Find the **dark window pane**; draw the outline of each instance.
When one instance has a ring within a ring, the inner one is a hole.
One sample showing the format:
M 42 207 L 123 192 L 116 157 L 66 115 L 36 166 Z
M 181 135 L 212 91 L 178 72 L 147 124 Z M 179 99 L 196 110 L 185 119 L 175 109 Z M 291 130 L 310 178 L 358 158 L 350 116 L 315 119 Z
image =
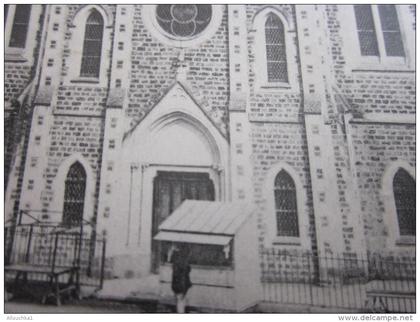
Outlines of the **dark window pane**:
M 86 174 L 84 168 L 78 161 L 70 167 L 65 183 L 64 205 L 63 208 L 63 224 L 67 226 L 71 226 L 78 225 L 81 223 L 83 217 L 84 201 L 85 197 L 86 181 Z
M 9 45 L 11 47 L 24 48 L 25 46 L 27 35 L 29 20 L 30 19 L 31 5 L 16 5 L 14 18 Z
M 92 24 L 103 25 L 103 20 L 101 15 L 98 11 L 94 10 L 89 16 L 87 20 L 87 21 L 88 24 Z
M 171 5 L 158 5 L 156 9 L 156 14 L 158 19 L 161 20 L 168 22 L 171 22 L 172 18 L 171 13 Z
M 267 60 L 270 61 L 275 61 L 279 62 L 281 61 L 285 61 L 286 56 L 285 47 L 280 45 L 268 45 L 266 46 L 267 52 Z
M 102 25 L 93 24 L 89 24 L 89 22 L 86 26 L 85 39 L 88 39 L 97 40 L 102 38 L 103 30 L 103 29 Z
M 386 53 L 387 56 L 405 57 L 403 46 L 397 14 L 396 9 L 394 5 L 379 5 L 378 8 L 380 17 L 384 40 Z
M 101 52 L 101 48 L 102 44 L 101 41 L 93 40 L 85 40 L 84 45 L 84 50 L 83 54 L 86 56 L 100 56 Z
M 171 13 L 172 15 L 178 22 L 183 23 L 190 22 L 197 16 L 198 10 L 196 5 L 184 4 L 179 4 L 171 7 Z
M 212 9 L 211 5 L 197 5 L 198 11 L 196 19 L 196 22 L 199 23 L 204 24 L 202 23 L 207 23 L 210 21 L 212 14 Z
M 266 43 L 271 44 L 284 44 L 284 34 L 281 29 L 277 28 L 266 28 Z
M 274 191 L 275 195 L 275 202 L 277 225 L 277 236 L 290 236 L 299 237 L 298 216 L 297 211 L 296 190 L 295 185 L 293 180 L 290 176 L 286 171 L 282 170 L 276 177 L 275 182 L 275 187 Z
M 267 18 L 265 25 L 266 28 L 275 28 L 273 29 L 279 28 L 279 26 L 280 24 L 282 27 L 282 23 L 279 17 L 272 13 L 270 13 Z
M 99 77 L 101 58 L 103 31 L 104 28 L 102 16 L 95 9 L 89 16 L 86 23 L 84 41 L 80 75 L 83 77 Z
M 86 68 L 81 71 L 81 76 L 84 77 L 99 77 L 100 61 L 100 57 L 94 56 L 84 56 L 82 60 L 82 66 L 86 66 L 84 67 Z
M 179 23 L 175 21 L 174 20 L 171 24 L 171 33 L 174 35 L 182 37 L 188 37 L 193 35 L 196 31 L 196 24 L 192 21 L 188 23 Z
M 398 18 L 395 6 L 393 5 L 378 5 L 378 8 L 381 22 L 381 26 L 383 31 L 399 31 L 399 27 Z
M 372 13 L 372 9 L 370 5 L 354 5 L 355 14 L 359 40 L 360 45 L 361 55 L 366 56 L 379 56 L 379 52 L 378 48 L 377 39 Z
M 397 214 L 400 233 L 401 236 L 415 236 L 416 232 L 416 193 L 415 182 L 408 172 L 400 168 L 395 175 L 393 180 L 393 184 L 394 196 Z
M 405 56 L 401 35 L 399 32 L 385 32 L 383 33 L 384 37 L 385 47 L 387 56 L 401 57 L 405 57 Z
M 375 29 L 374 24 L 371 5 L 354 5 L 354 9 L 356 18 L 357 29 L 360 30 L 373 30 Z
M 287 64 L 284 62 L 269 62 L 267 63 L 267 67 L 268 81 L 271 82 L 288 82 L 287 69 Z
M 377 56 L 379 55 L 379 51 L 375 32 L 373 31 L 359 31 L 358 35 L 359 35 L 360 48 L 362 56 Z

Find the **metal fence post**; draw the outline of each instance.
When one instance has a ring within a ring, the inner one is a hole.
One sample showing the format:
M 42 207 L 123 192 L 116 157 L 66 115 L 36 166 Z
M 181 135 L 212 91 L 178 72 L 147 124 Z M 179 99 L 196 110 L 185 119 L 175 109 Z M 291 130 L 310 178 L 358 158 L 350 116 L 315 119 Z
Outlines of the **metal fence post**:
M 59 232 L 56 232 L 55 235 L 54 249 L 53 254 L 52 268 L 52 272 L 54 272 L 55 271 L 56 257 L 58 245 L 58 240 Z
M 95 254 L 96 243 L 97 239 L 96 234 L 97 236 L 96 229 L 93 225 L 92 227 L 91 236 L 90 238 L 88 252 L 88 261 L 87 272 L 87 276 L 90 277 L 92 276 L 92 269 L 93 261 Z
M 309 285 L 310 301 L 310 305 L 312 305 L 314 304 L 313 301 L 312 282 L 312 276 L 311 263 L 311 259 L 310 254 L 307 254 L 307 258 L 309 271 Z
M 30 251 L 32 239 L 33 229 L 33 224 L 31 224 L 30 227 L 28 239 L 26 253 L 25 258 L 25 262 L 28 263 L 30 258 Z
M 18 225 L 21 225 L 22 224 L 23 210 L 20 210 L 19 212 Z
M 106 247 L 106 239 L 104 235 L 103 239 L 102 256 L 101 261 L 100 286 L 101 290 L 103 287 L 104 279 L 105 265 Z
M 10 245 L 12 241 L 12 235 L 11 237 L 12 232 L 12 228 L 11 226 L 9 227 L 5 227 L 4 233 L 5 232 L 4 236 L 5 254 L 5 265 L 9 264 L 10 262 L 10 257 L 11 249 Z

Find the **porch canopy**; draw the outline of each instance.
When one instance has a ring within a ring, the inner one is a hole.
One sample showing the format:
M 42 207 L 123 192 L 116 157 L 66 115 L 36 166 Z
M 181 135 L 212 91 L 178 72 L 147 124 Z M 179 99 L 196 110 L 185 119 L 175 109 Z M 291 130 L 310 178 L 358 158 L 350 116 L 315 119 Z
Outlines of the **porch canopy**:
M 164 241 L 214 245 L 227 245 L 250 215 L 254 209 L 245 203 L 235 202 L 201 201 L 203 200 L 185 200 L 169 217 L 165 219 L 159 227 L 159 232 L 154 238 L 155 240 Z

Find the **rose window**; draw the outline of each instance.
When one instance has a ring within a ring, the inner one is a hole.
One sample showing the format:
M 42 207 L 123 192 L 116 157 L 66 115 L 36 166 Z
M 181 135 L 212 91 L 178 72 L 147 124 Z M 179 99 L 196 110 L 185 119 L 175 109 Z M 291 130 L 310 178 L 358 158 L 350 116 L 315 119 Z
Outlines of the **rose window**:
M 209 25 L 212 15 L 212 5 L 174 4 L 172 5 L 158 5 L 156 9 L 156 15 L 158 23 L 163 30 L 175 37 L 187 39 L 198 35 Z

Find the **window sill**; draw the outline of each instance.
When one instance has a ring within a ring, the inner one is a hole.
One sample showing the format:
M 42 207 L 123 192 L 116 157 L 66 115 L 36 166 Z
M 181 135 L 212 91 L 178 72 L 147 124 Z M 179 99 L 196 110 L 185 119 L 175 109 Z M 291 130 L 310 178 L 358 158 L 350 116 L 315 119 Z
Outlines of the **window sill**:
M 5 62 L 19 62 L 24 63 L 28 61 L 21 53 L 5 53 Z
M 293 87 L 288 83 L 271 83 L 273 84 L 268 83 L 266 84 L 260 85 L 258 88 L 263 91 L 270 91 L 282 89 L 290 89 Z
M 276 236 L 273 241 L 273 245 L 292 246 L 303 246 L 299 237 L 282 237 Z
M 393 67 L 383 66 L 368 66 L 370 67 L 364 66 L 363 66 L 352 68 L 351 72 L 371 72 L 392 73 L 415 73 L 415 70 L 411 69 L 406 66 L 396 67 L 398 66 Z
M 396 240 L 396 245 L 399 246 L 415 246 L 416 244 L 416 240 L 415 236 L 402 236 Z
M 94 84 L 98 84 L 100 83 L 98 78 L 82 77 L 78 77 L 80 78 L 76 78 L 69 81 L 72 83 L 81 83 Z
M 397 72 L 414 73 L 415 69 L 410 67 L 410 66 L 405 60 L 385 59 L 381 61 L 379 60 L 371 61 L 373 60 L 365 59 L 361 58 L 358 62 L 352 66 L 351 71 L 354 72 Z

